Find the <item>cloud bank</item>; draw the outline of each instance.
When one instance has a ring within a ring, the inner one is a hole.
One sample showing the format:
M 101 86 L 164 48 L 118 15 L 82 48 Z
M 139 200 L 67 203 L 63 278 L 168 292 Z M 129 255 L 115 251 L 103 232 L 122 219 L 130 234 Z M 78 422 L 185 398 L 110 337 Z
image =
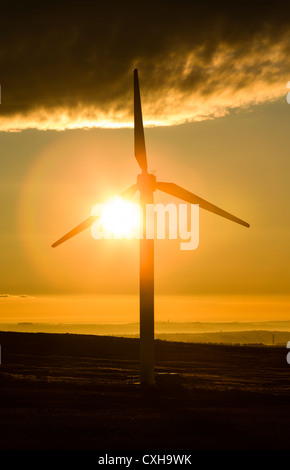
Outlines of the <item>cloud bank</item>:
M 131 127 L 133 120 L 133 69 L 138 67 L 142 97 L 144 120 L 147 125 L 168 125 L 223 116 L 233 109 L 247 107 L 279 98 L 287 93 L 286 86 L 290 76 L 290 48 L 289 7 L 282 1 L 246 1 L 240 4 L 226 1 L 210 2 L 185 1 L 109 2 L 105 5 L 85 0 L 34 5 L 9 6 L 1 7 L 0 56 L 0 80 L 2 91 L 2 103 L 0 107 L 0 130 L 7 131 L 31 128 L 56 130 L 98 127 Z
M 23 294 L 0 294 L 0 299 L 4 298 L 7 299 L 15 299 L 13 300 L 22 299 L 33 299 L 33 297 L 29 295 Z

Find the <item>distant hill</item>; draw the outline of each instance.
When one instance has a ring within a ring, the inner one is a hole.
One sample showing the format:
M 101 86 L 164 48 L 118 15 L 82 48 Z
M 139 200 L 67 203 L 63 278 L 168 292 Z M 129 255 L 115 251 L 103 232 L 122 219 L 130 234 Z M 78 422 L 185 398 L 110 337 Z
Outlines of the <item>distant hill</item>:
M 171 333 L 173 334 L 165 333 L 156 335 L 158 339 L 177 342 L 206 343 L 231 344 L 252 344 L 275 345 L 286 345 L 289 340 L 290 342 L 290 332 L 278 331 L 272 331 L 255 330 L 251 331 L 239 331 L 225 332 L 201 333 Z
M 245 344 L 285 345 L 290 339 L 290 321 L 269 321 L 267 322 L 189 322 L 185 323 L 173 322 L 156 322 L 155 327 L 156 338 L 169 341 L 204 343 Z M 12 323 L 0 324 L 0 331 L 29 332 L 54 333 L 65 333 L 107 336 L 139 337 L 139 323 L 87 324 L 43 323 L 35 323 L 23 322 L 21 323 Z

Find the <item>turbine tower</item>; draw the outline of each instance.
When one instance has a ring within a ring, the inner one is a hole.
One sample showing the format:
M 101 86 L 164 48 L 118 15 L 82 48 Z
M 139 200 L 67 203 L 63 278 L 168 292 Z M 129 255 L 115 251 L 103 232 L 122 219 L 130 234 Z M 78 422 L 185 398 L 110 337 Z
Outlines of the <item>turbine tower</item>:
M 154 358 L 154 239 L 146 238 L 146 204 L 154 204 L 154 191 L 159 190 L 189 203 L 193 204 L 197 204 L 202 208 L 246 227 L 250 227 L 248 223 L 240 219 L 194 194 L 173 183 L 167 182 L 157 182 L 155 175 L 148 173 L 147 156 L 146 151 L 141 104 L 139 82 L 137 69 L 134 70 L 134 154 L 142 173 L 136 176 L 138 181 L 119 195 L 126 198 L 131 198 L 137 190 L 140 192 L 140 204 L 143 215 L 143 237 L 140 238 L 140 286 L 139 290 L 140 300 L 140 381 L 142 385 L 155 385 Z M 90 216 L 83 222 L 54 243 L 51 247 L 55 247 L 91 226 L 97 220 L 98 216 Z

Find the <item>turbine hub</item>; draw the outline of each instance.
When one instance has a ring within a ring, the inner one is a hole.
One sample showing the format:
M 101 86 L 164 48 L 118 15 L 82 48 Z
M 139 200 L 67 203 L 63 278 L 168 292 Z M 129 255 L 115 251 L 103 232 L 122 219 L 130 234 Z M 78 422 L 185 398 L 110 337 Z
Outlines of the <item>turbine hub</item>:
M 156 190 L 156 176 L 152 174 L 149 174 L 144 172 L 138 175 L 137 176 L 137 181 L 138 187 L 140 190 L 150 191 L 152 192 Z

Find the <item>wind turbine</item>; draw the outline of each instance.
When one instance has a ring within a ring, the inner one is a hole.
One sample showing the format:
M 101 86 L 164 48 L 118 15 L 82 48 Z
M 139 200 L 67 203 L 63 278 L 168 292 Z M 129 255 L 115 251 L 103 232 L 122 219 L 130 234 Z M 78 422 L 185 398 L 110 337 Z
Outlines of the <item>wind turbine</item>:
M 138 72 L 136 68 L 134 71 L 134 154 L 142 173 L 137 175 L 137 182 L 124 191 L 120 196 L 131 198 L 138 189 L 140 193 L 140 204 L 143 214 L 143 238 L 140 239 L 140 288 L 139 292 L 140 296 L 140 381 L 142 385 L 154 385 L 155 381 L 154 364 L 154 239 L 146 238 L 146 204 L 153 204 L 154 200 L 153 194 L 155 190 L 159 190 L 189 203 L 193 204 L 197 204 L 202 208 L 246 227 L 250 227 L 248 223 L 240 219 L 194 194 L 173 183 L 167 182 L 157 182 L 155 175 L 148 173 L 147 156 L 146 152 L 139 85 Z M 96 220 L 98 216 L 90 216 L 84 221 L 53 244 L 52 247 L 55 247 L 91 226 Z

